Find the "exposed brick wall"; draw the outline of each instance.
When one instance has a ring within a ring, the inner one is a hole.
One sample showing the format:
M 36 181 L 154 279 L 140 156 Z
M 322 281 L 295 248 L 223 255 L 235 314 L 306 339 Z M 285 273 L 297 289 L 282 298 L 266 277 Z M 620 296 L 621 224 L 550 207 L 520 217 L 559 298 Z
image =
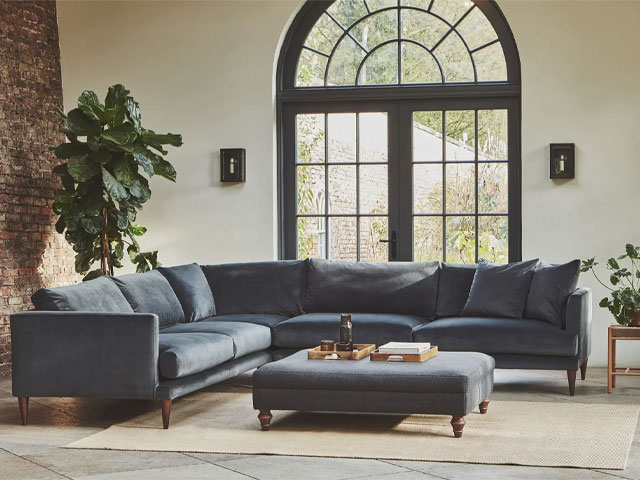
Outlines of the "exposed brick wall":
M 58 184 L 51 172 L 57 161 L 49 149 L 64 140 L 60 132 L 61 122 L 54 107 L 62 108 L 62 91 L 55 1 L 0 1 L 0 375 L 10 372 L 10 343 L 9 314 L 31 308 L 30 295 L 40 287 L 74 283 L 73 253 L 54 229 L 55 217 L 50 207 Z

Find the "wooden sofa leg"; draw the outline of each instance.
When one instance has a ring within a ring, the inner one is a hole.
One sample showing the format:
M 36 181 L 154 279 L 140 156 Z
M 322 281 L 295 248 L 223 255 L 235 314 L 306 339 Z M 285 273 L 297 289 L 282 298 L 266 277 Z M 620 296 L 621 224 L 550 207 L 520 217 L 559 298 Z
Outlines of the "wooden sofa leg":
M 262 431 L 267 431 L 271 428 L 270 427 L 271 420 L 273 417 L 271 413 L 270 410 L 259 410 L 258 418 L 260 422 Z
M 164 429 L 168 429 L 169 427 L 170 416 L 172 404 L 172 400 L 165 399 L 161 399 L 161 403 L 163 426 Z
M 488 408 L 490 401 L 489 399 L 485 399 L 484 401 L 480 403 L 479 408 L 481 414 L 486 414 L 488 410 Z
M 569 386 L 569 390 L 570 396 L 574 396 L 575 394 L 575 384 L 576 380 L 577 370 L 567 370 L 567 375 Z
M 587 369 L 588 359 L 585 359 L 584 363 L 582 364 L 580 368 L 581 374 L 581 380 L 585 380 L 586 379 L 586 375 Z
M 451 424 L 453 428 L 454 436 L 455 438 L 459 438 L 462 437 L 463 429 L 465 424 L 464 417 L 462 416 L 454 416 L 456 415 L 452 416 Z
M 29 397 L 25 397 L 19 396 L 21 397 L 18 397 L 19 406 L 21 417 L 22 425 L 27 425 L 28 421 L 28 413 Z

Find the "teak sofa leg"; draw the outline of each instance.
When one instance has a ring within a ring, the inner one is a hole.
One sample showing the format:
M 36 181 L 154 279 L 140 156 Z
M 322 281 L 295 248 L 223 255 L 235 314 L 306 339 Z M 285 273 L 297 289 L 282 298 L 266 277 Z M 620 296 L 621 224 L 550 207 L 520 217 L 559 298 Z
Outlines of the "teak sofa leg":
M 161 403 L 163 426 L 164 429 L 168 429 L 169 427 L 170 416 L 172 404 L 172 400 L 163 399 L 162 398 Z
M 22 425 L 27 425 L 28 421 L 28 413 L 29 397 L 24 397 L 20 396 L 22 397 L 18 397 L 19 406 L 21 417 Z
M 567 375 L 569 386 L 569 390 L 570 396 L 574 396 L 575 394 L 575 386 L 577 370 L 567 370 Z
M 586 379 L 586 375 L 587 369 L 588 359 L 585 359 L 584 363 L 582 364 L 580 368 L 581 374 L 581 380 L 585 380 Z
M 463 429 L 465 424 L 464 417 L 462 416 L 454 416 L 456 415 L 452 416 L 451 424 L 453 428 L 454 436 L 455 438 L 459 438 L 462 437 Z

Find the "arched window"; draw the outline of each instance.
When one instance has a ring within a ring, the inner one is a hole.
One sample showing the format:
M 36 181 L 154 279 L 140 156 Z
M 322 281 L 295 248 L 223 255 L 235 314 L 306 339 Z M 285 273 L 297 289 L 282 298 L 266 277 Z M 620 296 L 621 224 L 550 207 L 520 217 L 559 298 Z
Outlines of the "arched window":
M 520 67 L 516 45 L 505 18 L 493 0 L 339 0 L 307 2 L 296 16 L 283 44 L 277 72 L 280 251 L 281 258 L 321 257 L 334 259 L 372 261 L 401 260 L 439 260 L 466 263 L 482 258 L 501 263 L 521 259 L 520 146 Z

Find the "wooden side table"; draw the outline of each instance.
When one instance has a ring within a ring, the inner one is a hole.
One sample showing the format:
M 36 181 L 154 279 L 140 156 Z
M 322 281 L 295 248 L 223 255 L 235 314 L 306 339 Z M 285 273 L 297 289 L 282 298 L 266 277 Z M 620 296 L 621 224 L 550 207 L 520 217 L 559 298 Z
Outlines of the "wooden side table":
M 630 327 L 615 325 L 611 325 L 608 329 L 608 393 L 612 393 L 612 388 L 616 388 L 616 376 L 640 376 L 640 367 L 622 367 L 616 365 L 616 344 L 617 340 L 640 340 L 640 327 Z

